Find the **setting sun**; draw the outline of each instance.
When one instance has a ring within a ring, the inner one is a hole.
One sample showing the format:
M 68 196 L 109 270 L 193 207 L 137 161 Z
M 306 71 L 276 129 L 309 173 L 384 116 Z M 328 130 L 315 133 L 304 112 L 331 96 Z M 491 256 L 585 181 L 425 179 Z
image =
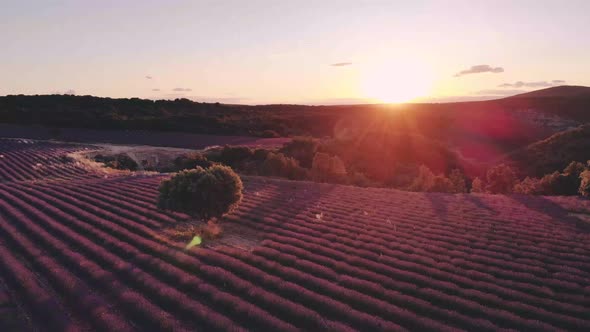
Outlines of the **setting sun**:
M 425 65 L 402 61 L 388 62 L 366 68 L 361 72 L 360 79 L 360 92 L 364 97 L 376 102 L 387 103 L 400 103 L 412 101 L 429 93 L 433 84 L 433 78 L 431 73 Z

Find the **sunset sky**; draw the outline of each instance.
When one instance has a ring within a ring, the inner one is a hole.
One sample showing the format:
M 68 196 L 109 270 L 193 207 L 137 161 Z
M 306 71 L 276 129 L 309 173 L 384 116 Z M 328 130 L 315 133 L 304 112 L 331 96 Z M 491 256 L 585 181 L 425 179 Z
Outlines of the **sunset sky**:
M 67 93 L 86 95 L 164 99 L 184 97 L 199 101 L 218 101 L 224 103 L 262 104 L 271 103 L 338 104 L 383 102 L 473 100 L 508 95 L 555 85 L 590 85 L 590 1 L 473 1 L 327 1 L 251 1 L 149 1 L 145 0 L 125 1 L 0 1 L 0 95 Z

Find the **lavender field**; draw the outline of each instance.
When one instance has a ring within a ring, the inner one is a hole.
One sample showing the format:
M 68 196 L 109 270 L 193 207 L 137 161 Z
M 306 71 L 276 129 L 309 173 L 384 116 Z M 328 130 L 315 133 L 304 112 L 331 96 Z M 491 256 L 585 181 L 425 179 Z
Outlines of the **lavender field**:
M 228 245 L 221 245 L 185 250 L 185 245 L 166 238 L 161 231 L 189 217 L 156 209 L 157 187 L 165 175 L 128 174 L 103 174 L 100 169 L 91 170 L 66 157 L 68 153 L 93 148 L 89 146 L 0 139 L 0 326 L 1 330 L 92 331 L 202 330 L 319 331 L 369 331 L 532 330 L 537 331 L 590 330 L 590 233 L 580 215 L 590 214 L 590 202 L 581 198 L 425 193 L 290 181 L 259 177 L 243 177 L 245 187 L 244 200 L 236 212 L 224 218 L 223 223 L 246 228 L 257 235 L 257 243 L 246 250 Z

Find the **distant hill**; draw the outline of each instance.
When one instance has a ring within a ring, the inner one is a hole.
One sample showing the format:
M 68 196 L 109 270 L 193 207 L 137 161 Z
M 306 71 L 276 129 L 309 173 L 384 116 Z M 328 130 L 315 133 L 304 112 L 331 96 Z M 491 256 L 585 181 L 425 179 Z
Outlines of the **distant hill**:
M 528 98 L 551 97 L 590 97 L 590 87 L 580 86 L 571 86 L 563 85 L 565 86 L 560 86 L 537 90 L 530 92 L 520 94 L 506 98 L 506 99 L 517 98 Z
M 586 124 L 574 129 L 557 133 L 547 138 L 510 153 L 505 159 L 505 162 L 512 164 L 527 174 L 539 176 L 558 170 L 562 170 L 572 161 L 585 162 L 590 159 L 590 124 Z
M 151 100 L 135 98 L 104 98 L 89 96 L 59 95 L 13 95 L 0 97 L 0 123 L 57 127 L 121 130 L 161 131 L 240 136 L 279 137 L 291 136 L 338 137 L 381 135 L 389 132 L 422 136 L 450 146 L 466 158 L 478 162 L 486 162 L 496 160 L 508 152 L 520 148 L 556 133 L 590 122 L 590 87 L 562 86 L 502 99 L 472 102 L 440 103 L 423 103 L 392 105 L 349 105 L 327 106 L 287 105 L 228 105 L 217 103 L 200 103 L 186 99 L 164 100 Z

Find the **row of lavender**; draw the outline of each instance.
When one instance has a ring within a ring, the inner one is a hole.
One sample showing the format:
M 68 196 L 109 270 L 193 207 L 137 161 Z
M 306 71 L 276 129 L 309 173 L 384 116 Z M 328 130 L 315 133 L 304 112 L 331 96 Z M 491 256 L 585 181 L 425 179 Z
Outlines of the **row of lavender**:
M 68 180 L 77 177 L 97 177 L 93 174 L 77 163 L 73 160 L 67 157 L 68 154 L 77 151 L 86 150 L 93 147 L 80 145 L 66 144 L 60 144 L 48 142 L 39 142 L 22 139 L 0 139 L 0 183 L 44 179 L 55 179 Z
M 100 329 L 109 324 L 119 324 L 118 330 L 153 326 L 182 329 L 201 327 L 205 329 L 253 328 L 290 330 L 297 329 L 445 330 L 450 328 L 492 330 L 503 328 L 546 330 L 590 328 L 587 312 L 590 306 L 587 286 L 590 266 L 588 245 L 557 238 L 539 237 L 538 231 L 518 222 L 506 222 L 496 225 L 496 231 L 489 234 L 485 225 L 494 221 L 482 218 L 481 223 L 469 223 L 469 233 L 456 233 L 458 223 L 395 217 L 396 206 L 385 206 L 381 213 L 361 211 L 364 206 L 358 204 L 370 191 L 344 187 L 329 187 L 320 195 L 313 194 L 317 185 L 246 178 L 246 198 L 239 211 L 225 220 L 250 226 L 262 232 L 267 240 L 251 253 L 232 250 L 198 250 L 189 254 L 180 250 L 179 245 L 159 236 L 156 229 L 186 216 L 169 214 L 155 209 L 154 204 L 159 176 L 111 179 L 89 179 L 57 184 L 22 184 L 1 186 L 0 199 L 14 203 L 1 205 L 3 243 L 31 262 L 55 289 L 64 290 L 49 272 L 56 271 L 85 283 L 80 289 L 92 289 L 92 297 L 86 301 L 82 295 L 67 297 L 77 301 L 67 306 L 85 316 L 84 303 L 104 303 L 104 310 L 110 309 L 116 319 L 102 319 L 103 315 L 81 319 Z M 37 264 L 34 248 L 52 253 Z M 533 247 L 535 236 L 538 243 L 547 243 L 537 249 Z M 475 241 L 474 237 L 487 237 L 485 242 Z

